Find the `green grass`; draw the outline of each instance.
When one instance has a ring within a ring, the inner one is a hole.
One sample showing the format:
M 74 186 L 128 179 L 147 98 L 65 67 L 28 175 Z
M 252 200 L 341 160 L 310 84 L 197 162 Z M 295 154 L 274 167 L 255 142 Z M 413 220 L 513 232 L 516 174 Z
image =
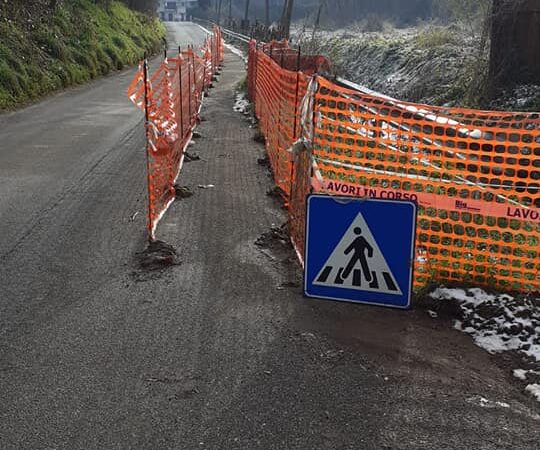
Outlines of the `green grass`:
M 54 91 L 72 85 L 85 83 L 92 79 L 134 64 L 142 58 L 145 52 L 152 54 L 160 50 L 165 32 L 163 25 L 156 19 L 133 11 L 120 2 L 114 1 L 107 8 L 96 4 L 91 0 L 65 0 L 52 16 L 46 17 L 32 28 L 13 20 L 1 20 L 0 25 L 0 110 L 10 109 L 36 99 Z

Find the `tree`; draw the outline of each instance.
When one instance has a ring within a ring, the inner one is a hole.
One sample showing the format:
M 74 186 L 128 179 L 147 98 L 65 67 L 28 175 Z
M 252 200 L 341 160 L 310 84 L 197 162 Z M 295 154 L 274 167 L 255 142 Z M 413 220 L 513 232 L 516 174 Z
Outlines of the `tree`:
M 221 18 L 222 4 L 223 0 L 215 0 L 218 1 L 217 12 L 217 19 L 216 21 L 219 26 L 221 22 Z
M 280 30 L 281 38 L 286 39 L 290 38 L 290 29 L 294 4 L 294 0 L 285 0 L 283 7 L 283 10 L 281 18 Z
M 270 25 L 270 4 L 269 0 L 265 0 L 265 23 L 266 27 L 269 27 Z
M 540 0 L 493 0 L 493 6 L 491 32 L 490 75 L 490 89 L 492 96 L 498 87 L 516 83 L 538 83 L 540 79 L 540 25 Z
M 250 0 L 245 0 L 245 6 L 244 21 L 246 25 L 247 25 L 249 18 L 249 12 L 250 4 Z

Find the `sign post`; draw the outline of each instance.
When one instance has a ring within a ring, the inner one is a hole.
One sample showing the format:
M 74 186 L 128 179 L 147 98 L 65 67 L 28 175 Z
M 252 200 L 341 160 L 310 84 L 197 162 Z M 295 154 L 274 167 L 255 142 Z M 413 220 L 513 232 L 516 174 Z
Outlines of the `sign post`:
M 411 305 L 414 266 L 417 207 L 414 202 L 389 200 L 361 199 L 323 195 L 310 195 L 307 204 L 306 242 L 304 294 L 309 297 L 351 302 L 406 309 Z

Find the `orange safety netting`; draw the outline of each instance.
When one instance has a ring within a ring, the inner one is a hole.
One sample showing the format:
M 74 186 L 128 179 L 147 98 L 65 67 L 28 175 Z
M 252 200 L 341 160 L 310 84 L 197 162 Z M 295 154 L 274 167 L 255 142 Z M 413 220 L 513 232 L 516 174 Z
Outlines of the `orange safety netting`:
M 540 113 L 512 113 L 436 107 L 403 102 L 342 87 L 319 75 L 309 77 L 310 73 L 324 71 L 328 65 L 319 57 L 303 58 L 305 69 L 291 70 L 291 51 L 285 43 L 261 45 L 251 42 L 248 86 L 262 130 L 267 139 L 267 148 L 278 186 L 282 188 L 289 205 L 291 236 L 299 254 L 303 255 L 306 194 L 314 191 L 338 195 L 414 200 L 419 206 L 417 241 L 418 258 L 415 262 L 415 280 L 417 287 L 431 280 L 471 282 L 525 291 L 540 291 Z M 302 137 L 308 150 L 298 154 L 292 144 Z
M 181 169 L 186 148 L 191 139 L 192 132 L 198 121 L 204 92 L 211 84 L 214 76 L 223 59 L 223 42 L 220 29 L 215 27 L 213 33 L 205 41 L 197 55 L 192 47 L 180 52 L 176 57 L 166 58 L 151 77 L 148 73 L 148 61 L 144 61 L 140 66 L 135 78 L 128 89 L 128 96 L 139 108 L 145 111 L 147 144 L 148 208 L 148 226 L 150 239 L 154 239 L 157 224 L 169 205 L 174 200 L 175 194 L 174 185 Z

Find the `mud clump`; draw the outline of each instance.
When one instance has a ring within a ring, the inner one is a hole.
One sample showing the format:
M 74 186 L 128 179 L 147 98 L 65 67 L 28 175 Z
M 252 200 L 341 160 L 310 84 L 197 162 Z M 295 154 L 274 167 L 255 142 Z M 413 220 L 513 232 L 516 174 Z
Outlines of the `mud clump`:
M 174 185 L 175 192 L 176 198 L 181 199 L 185 199 L 193 196 L 194 194 L 189 187 L 185 186 Z
M 437 300 L 431 297 L 429 293 L 436 289 L 438 285 L 434 283 L 430 283 L 430 284 L 414 295 L 412 304 L 414 308 L 421 310 L 434 312 L 441 320 L 462 320 L 464 317 L 464 313 L 458 301 L 453 299 L 443 302 Z
M 253 140 L 257 143 L 264 144 L 266 143 L 266 139 L 263 133 L 259 130 L 258 130 L 254 133 Z
M 279 227 L 272 227 L 269 232 L 264 233 L 255 241 L 255 245 L 260 248 L 269 249 L 282 249 L 291 247 L 288 230 L 288 224 L 286 223 Z
M 264 156 L 266 157 L 260 158 L 257 161 L 257 162 L 259 165 L 267 168 L 270 168 L 270 161 L 268 157 L 269 156 Z
M 149 243 L 148 247 L 143 251 L 137 254 L 138 265 L 142 270 L 147 272 L 160 271 L 169 267 L 180 265 L 177 253 L 174 247 L 160 240 L 156 240 Z
M 286 194 L 285 193 L 280 187 L 276 186 L 276 187 L 269 189 L 266 194 L 268 196 L 275 199 L 282 200 L 286 198 Z
M 197 161 L 201 160 L 200 156 L 196 153 L 192 153 L 186 152 L 184 154 L 184 161 L 186 162 L 190 162 Z

